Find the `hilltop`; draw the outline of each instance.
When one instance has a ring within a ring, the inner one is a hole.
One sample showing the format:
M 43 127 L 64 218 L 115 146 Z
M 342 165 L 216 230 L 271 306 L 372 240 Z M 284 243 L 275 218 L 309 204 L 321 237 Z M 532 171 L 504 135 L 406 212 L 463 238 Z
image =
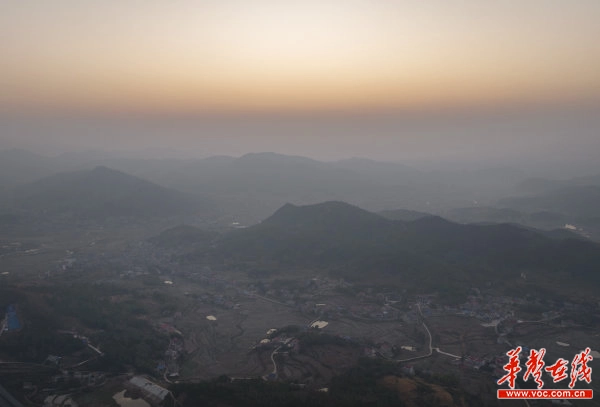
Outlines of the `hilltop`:
M 538 275 L 543 281 L 551 275 L 559 281 L 566 276 L 573 281 L 586 281 L 590 284 L 597 284 L 600 280 L 596 272 L 600 262 L 600 246 L 592 242 L 572 239 L 570 234 L 551 234 L 511 224 L 481 225 L 462 225 L 432 215 L 413 221 L 395 221 L 342 202 L 327 202 L 321 204 L 301 206 L 285 205 L 260 224 L 231 233 L 220 240 L 215 251 L 216 258 L 232 260 L 241 265 L 271 265 L 273 270 L 315 268 L 356 280 L 376 279 L 383 276 L 391 281 L 406 281 L 437 285 L 471 284 L 476 281 L 494 281 L 499 283 L 520 278 L 522 272 Z
M 60 173 L 14 188 L 11 202 L 13 209 L 47 216 L 58 215 L 69 215 L 94 218 L 104 218 L 114 216 L 142 217 L 147 216 L 167 216 L 207 211 L 210 207 L 208 200 L 163 187 L 125 173 L 102 166 L 90 170 Z

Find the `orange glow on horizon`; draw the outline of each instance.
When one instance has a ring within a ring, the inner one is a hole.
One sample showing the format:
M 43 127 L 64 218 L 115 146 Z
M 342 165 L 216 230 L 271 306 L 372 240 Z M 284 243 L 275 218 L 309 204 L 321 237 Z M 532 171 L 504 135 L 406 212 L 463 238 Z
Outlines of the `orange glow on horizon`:
M 577 0 L 566 5 L 530 0 L 517 7 L 509 4 L 468 1 L 458 7 L 438 0 L 427 3 L 408 1 L 394 3 L 329 0 L 301 2 L 266 0 L 183 1 L 168 5 L 126 4 L 114 0 L 80 3 L 68 0 L 57 0 L 52 6 L 28 0 L 8 6 L 0 21 L 0 33 L 6 46 L 0 49 L 0 110 L 46 110 L 124 112 L 273 112 L 399 109 L 439 109 L 517 104 L 576 103 L 600 99 L 600 49 L 595 42 L 600 36 L 600 2 Z

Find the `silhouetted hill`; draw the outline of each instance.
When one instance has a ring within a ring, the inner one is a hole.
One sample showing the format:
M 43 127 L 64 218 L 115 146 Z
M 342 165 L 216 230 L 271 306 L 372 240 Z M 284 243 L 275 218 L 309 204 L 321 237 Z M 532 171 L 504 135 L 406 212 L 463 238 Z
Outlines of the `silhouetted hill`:
M 578 217 L 596 217 L 600 216 L 600 186 L 591 186 L 575 186 L 562 188 L 549 192 L 533 196 L 506 198 L 499 201 L 499 204 L 503 206 L 529 212 L 534 212 L 545 211 L 562 213 L 568 215 Z
M 527 195 L 531 195 L 545 193 L 555 190 L 562 187 L 567 186 L 567 180 L 556 180 L 537 177 L 535 178 L 529 178 L 517 184 L 515 188 L 515 192 L 519 194 Z
M 507 195 L 496 189 L 512 187 L 513 178 L 505 176 L 506 171 L 497 170 L 473 172 L 427 172 L 414 169 L 400 163 L 384 162 L 356 158 L 334 162 L 323 162 L 304 157 L 292 156 L 273 153 L 252 153 L 239 157 L 214 157 L 197 160 L 174 161 L 169 163 L 152 161 L 111 161 L 110 166 L 141 176 L 159 184 L 190 193 L 202 192 L 214 198 L 222 208 L 244 224 L 252 224 L 264 219 L 287 202 L 302 205 L 335 200 L 347 202 L 375 211 L 396 207 L 417 210 L 438 211 L 452 207 L 472 205 L 474 200 L 482 200 L 489 196 L 495 199 Z
M 571 236 L 578 239 L 583 237 L 598 241 L 599 234 L 598 221 L 599 217 L 585 217 L 541 210 L 537 212 L 532 212 L 520 211 L 510 208 L 478 207 L 469 207 L 465 208 L 457 208 L 444 211 L 442 215 L 446 218 L 453 221 L 461 223 L 489 224 L 508 223 L 521 225 L 525 227 L 537 229 L 539 233 L 546 232 L 553 232 L 549 236 Z M 568 225 L 574 225 L 577 229 L 577 234 L 572 233 L 564 228 Z M 561 234 L 561 230 L 566 232 Z
M 355 279 L 375 278 L 386 275 L 444 284 L 467 283 L 473 280 L 488 280 L 501 281 L 507 278 L 518 278 L 521 271 L 534 271 L 541 274 L 566 273 L 578 280 L 588 278 L 596 283 L 600 281 L 597 270 L 600 265 L 600 246 L 593 243 L 570 239 L 550 238 L 536 231 L 508 224 L 488 225 L 460 225 L 435 216 L 426 217 L 410 222 L 393 221 L 342 202 L 327 202 L 322 204 L 305 206 L 286 205 L 260 224 L 230 234 L 219 242 L 216 252 L 218 257 L 243 264 L 270 265 L 276 270 L 300 268 L 317 268 Z
M 264 219 L 287 202 L 302 204 L 313 203 L 331 200 L 342 200 L 353 201 L 365 199 L 375 199 L 382 196 L 382 192 L 387 193 L 386 188 L 374 184 L 359 175 L 347 170 L 335 167 L 330 164 L 303 157 L 289 156 L 272 153 L 251 153 L 238 158 L 224 157 L 209 158 L 182 163 L 181 166 L 152 179 L 161 184 L 192 193 L 200 191 L 214 198 L 222 208 L 244 224 L 255 223 Z
M 600 186 L 600 174 L 596 174 L 594 175 L 582 176 L 565 179 L 550 179 L 538 177 L 525 179 L 517 184 L 515 189 L 517 193 L 530 196 L 548 193 L 551 193 L 562 188 L 565 188 L 577 186 Z
M 375 214 L 340 201 L 332 201 L 313 205 L 299 206 L 293 205 L 288 203 L 278 210 L 271 216 L 260 224 L 264 227 L 273 226 L 290 228 L 296 230 L 350 230 L 354 229 L 358 232 L 362 227 L 383 226 L 389 224 L 380 216 Z
M 445 211 L 443 215 L 450 220 L 462 223 L 479 223 L 483 222 L 487 223 L 491 222 L 496 223 L 524 223 L 527 216 L 516 210 L 508 208 L 483 207 L 479 206 L 477 207 L 471 207 L 457 208 Z
M 332 164 L 337 168 L 348 170 L 361 175 L 374 182 L 390 185 L 399 185 L 416 182 L 414 181 L 424 182 L 431 181 L 424 172 L 420 171 L 409 166 L 393 162 L 381 162 L 369 159 L 353 157 L 355 158 L 340 160 Z
M 573 239 L 587 241 L 587 238 L 578 234 L 567 229 L 554 229 L 546 231 L 535 230 L 545 236 L 554 239 L 560 239 L 558 240 L 567 239 Z
M 394 162 L 381 162 L 360 158 L 329 162 L 318 161 L 309 158 L 271 153 L 253 153 L 238 157 L 219 156 L 202 159 L 145 159 L 119 153 L 81 152 L 52 157 L 30 156 L 9 161 L 0 159 L 0 167 L 7 184 L 12 186 L 63 171 L 83 171 L 99 165 L 109 167 L 188 194 L 208 196 L 231 218 L 244 224 L 252 224 L 264 219 L 287 202 L 303 205 L 334 200 L 347 202 L 375 211 L 391 208 L 402 208 L 439 213 L 449 208 L 488 203 L 508 194 L 507 190 L 514 191 L 514 182 L 523 178 L 519 173 L 508 169 L 492 169 L 488 171 L 422 171 Z
M 129 216 L 170 216 L 203 212 L 211 208 L 207 202 L 195 197 L 173 190 L 168 189 L 125 173 L 100 166 L 88 171 L 61 173 L 18 187 L 14 190 L 13 203 L 15 208 L 48 215 L 61 214 L 92 217 Z
M 403 225 L 387 220 L 382 217 L 359 208 L 342 202 L 327 202 L 319 204 L 303 206 L 286 204 L 266 220 L 257 225 L 230 233 L 218 244 L 217 253 L 222 257 L 254 262 L 258 261 L 279 262 L 296 266 L 311 265 L 318 267 L 340 266 L 344 263 L 362 259 L 356 253 L 364 253 L 367 257 L 380 248 L 380 242 L 402 231 Z
M 404 209 L 400 209 L 396 210 L 387 210 L 378 212 L 378 214 L 388 219 L 393 220 L 408 221 L 412 221 L 427 217 L 433 216 L 432 214 L 424 212 L 410 210 Z
M 33 181 L 41 177 L 63 170 L 68 167 L 49 157 L 42 156 L 25 150 L 15 149 L 10 150 L 0 150 L 0 185 L 5 186 L 12 186 L 27 182 Z

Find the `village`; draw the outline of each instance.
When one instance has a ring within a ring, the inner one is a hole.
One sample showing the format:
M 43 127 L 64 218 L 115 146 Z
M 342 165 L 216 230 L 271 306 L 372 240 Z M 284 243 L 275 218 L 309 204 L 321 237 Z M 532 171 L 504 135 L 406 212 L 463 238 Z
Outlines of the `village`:
M 546 298 L 535 293 L 517 296 L 505 295 L 488 286 L 466 288 L 463 302 L 448 303 L 438 292 L 420 293 L 402 288 L 353 283 L 343 278 L 305 273 L 273 277 L 250 277 L 245 273 L 208 265 L 174 263 L 172 253 L 138 241 L 116 256 L 97 251 L 94 244 L 85 250 L 73 248 L 57 253 L 55 261 L 26 284 L 41 287 L 52 287 L 65 281 L 77 281 L 107 290 L 103 295 L 114 307 L 132 303 L 133 298 L 141 299 L 133 309 L 140 315 L 134 317 L 148 322 L 153 330 L 148 335 L 163 338 L 160 353 L 151 359 L 152 368 L 139 375 L 134 366 L 117 380 L 152 405 L 161 405 L 170 397 L 167 386 L 226 375 L 233 380 L 256 378 L 266 381 L 289 381 L 318 390 L 327 389 L 328 380 L 364 358 L 396 363 L 405 376 L 443 374 L 459 377 L 465 387 L 474 392 L 484 383 L 492 384 L 502 376 L 508 350 L 520 345 L 525 350 L 547 347 L 549 356 L 570 359 L 581 348 L 600 349 L 593 316 L 599 314 L 600 305 L 559 298 Z M 81 326 L 76 332 L 66 327 L 55 327 L 85 344 L 89 352 L 78 357 L 66 355 L 45 355 L 40 362 L 64 370 L 53 375 L 46 386 L 44 401 L 48 406 L 65 404 L 68 399 L 60 383 L 80 383 L 67 391 L 115 385 L 115 379 L 102 370 L 88 370 L 88 360 L 102 360 L 111 351 L 94 330 Z M 17 301 L 6 308 L 0 336 L 18 332 L 28 318 Z M 126 400 L 128 396 L 122 386 L 115 389 L 115 400 Z M 7 274 L 0 278 L 23 284 L 17 275 Z M 20 256 L 37 256 L 39 252 L 22 252 Z M 61 360 L 76 368 L 67 369 L 57 361 Z M 100 267 L 110 271 L 97 273 Z M 9 245 L 10 251 L 21 246 Z

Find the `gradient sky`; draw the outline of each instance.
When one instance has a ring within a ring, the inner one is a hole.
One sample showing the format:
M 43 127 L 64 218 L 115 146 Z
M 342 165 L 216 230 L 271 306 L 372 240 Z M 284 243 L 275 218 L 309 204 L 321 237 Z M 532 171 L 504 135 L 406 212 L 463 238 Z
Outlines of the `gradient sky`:
M 600 99 L 600 0 L 495 0 L 401 0 L 178 0 L 155 2 L 139 0 L 21 0 L 2 3 L 0 15 L 0 112 L 12 125 L 4 126 L 3 141 L 36 133 L 13 124 L 14 118 L 61 117 L 65 122 L 83 117 L 102 117 L 108 121 L 134 117 L 138 120 L 183 117 L 211 118 L 203 128 L 219 133 L 214 117 L 242 117 L 258 115 L 266 122 L 283 117 L 328 118 L 339 124 L 347 114 L 367 115 L 367 124 L 373 114 L 397 115 L 399 123 L 415 112 L 422 120 L 443 123 L 443 117 L 485 114 L 524 109 L 535 111 L 562 112 L 598 106 Z M 395 145 L 409 147 L 419 142 L 407 135 Z M 248 143 L 248 149 L 267 149 L 274 139 L 259 146 Z M 290 149 L 291 136 L 280 136 L 288 140 L 275 150 Z M 591 138 L 588 124 L 582 140 Z M 122 145 L 127 147 L 142 139 L 136 138 Z M 388 129 L 381 139 L 398 132 Z M 437 125 L 426 131 L 441 131 Z M 227 152 L 223 144 L 216 152 Z M 350 147 L 347 153 L 361 154 Z

